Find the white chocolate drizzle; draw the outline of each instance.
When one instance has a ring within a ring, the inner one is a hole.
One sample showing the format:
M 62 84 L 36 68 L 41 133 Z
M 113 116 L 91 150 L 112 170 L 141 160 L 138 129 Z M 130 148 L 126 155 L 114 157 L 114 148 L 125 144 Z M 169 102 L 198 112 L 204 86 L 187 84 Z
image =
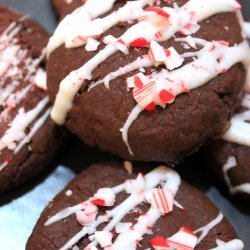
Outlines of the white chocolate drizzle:
M 234 156 L 230 156 L 227 160 L 227 161 L 224 165 L 222 171 L 223 169 L 224 178 L 227 185 L 229 189 L 229 192 L 233 195 L 235 195 L 237 193 L 243 193 L 250 194 L 250 183 L 244 183 L 237 186 L 233 186 L 231 183 L 231 181 L 228 175 L 228 170 L 229 172 L 231 168 L 237 167 L 237 160 Z
M 88 38 L 93 38 L 98 37 L 106 31 L 118 23 L 121 22 L 129 21 L 138 19 L 143 12 L 143 7 L 148 4 L 152 4 L 154 0 L 146 0 L 128 1 L 125 6 L 107 16 L 103 18 L 97 18 L 111 9 L 116 0 L 106 0 L 101 5 L 98 0 L 90 0 L 85 4 L 77 9 L 72 13 L 68 15 L 61 21 L 53 35 L 50 39 L 47 47 L 47 51 L 48 55 L 52 53 L 56 48 L 65 43 L 65 46 L 68 48 L 78 47 L 87 43 Z
M 45 57 L 45 49 L 37 59 L 30 58 L 28 50 L 22 48 L 16 36 L 22 29 L 22 24 L 12 23 L 7 29 L 0 34 L 0 86 L 1 88 L 0 103 L 3 109 L 0 113 L 0 122 L 8 123 L 8 127 L 0 139 L 0 155 L 3 150 L 7 149 L 12 151 L 15 155 L 22 149 L 25 144 L 29 143 L 37 131 L 45 122 L 49 117 L 51 108 L 48 108 L 49 100 L 47 96 L 43 97 L 36 106 L 30 110 L 26 110 L 22 106 L 18 111 L 14 119 L 10 118 L 10 113 L 22 102 L 29 92 L 34 91 L 35 88 L 40 88 L 45 91 L 47 91 L 46 80 L 46 73 L 39 65 Z M 12 159 L 4 159 L 5 161 L 0 164 L 0 171 L 4 169 Z M 20 90 L 17 90 L 23 82 L 27 82 L 26 86 Z M 29 127 L 30 131 L 26 132 Z
M 83 229 L 67 242 L 60 250 L 66 250 L 76 245 L 78 241 L 85 237 L 89 237 L 90 244 L 83 249 L 85 250 L 98 249 L 99 245 L 101 249 L 112 250 L 136 250 L 140 242 L 145 234 L 151 234 L 153 229 L 160 217 L 171 212 L 175 203 L 174 198 L 179 188 L 181 181 L 180 177 L 173 169 L 161 166 L 145 175 L 139 174 L 137 179 L 126 181 L 122 184 L 112 188 L 105 188 L 99 189 L 93 197 L 75 206 L 66 208 L 49 218 L 44 226 L 50 226 L 50 225 L 66 218 L 71 215 L 75 214 L 79 223 L 83 225 Z M 194 231 L 200 235 L 198 241 L 194 233 L 188 235 L 196 238 L 191 240 L 198 244 L 208 235 L 209 231 L 219 224 L 224 216 L 220 213 L 216 218 L 206 225 Z M 141 204 L 146 202 L 152 205 L 147 212 L 139 216 L 136 223 L 133 225 L 129 222 L 121 222 L 125 215 L 131 212 Z M 130 195 L 118 205 L 110 210 L 108 210 L 102 215 L 98 215 L 98 210 L 97 206 L 114 206 L 117 194 L 125 191 Z M 185 234 L 179 233 L 168 240 L 175 240 L 178 244 L 178 238 L 187 237 Z M 109 233 L 115 229 L 118 236 L 112 241 L 113 235 Z M 99 226 L 104 223 L 106 224 L 102 231 L 96 231 Z M 179 238 L 181 244 L 183 240 Z
M 222 216 L 224 215 L 220 212 L 218 216 L 216 218 L 206 225 L 196 230 L 195 233 L 198 234 L 196 233 L 201 233 L 201 235 L 199 237 L 197 241 L 197 245 L 208 235 L 209 231 L 217 225 L 222 221 L 224 216 Z
M 239 145 L 250 146 L 250 100 L 250 95 L 248 94 L 247 93 L 243 100 L 242 105 L 245 108 L 247 108 L 247 110 L 241 113 L 234 115 L 232 119 L 231 120 L 229 129 L 226 132 L 223 136 L 223 139 L 227 141 L 239 144 Z
M 119 50 L 126 54 L 129 54 L 129 47 L 145 47 L 150 46 L 155 52 L 158 59 L 153 61 L 148 59 L 151 57 L 146 55 L 108 75 L 102 80 L 91 85 L 89 90 L 99 84 L 104 82 L 107 88 L 110 81 L 123 74 L 153 65 L 157 66 L 161 64 L 165 64 L 168 70 L 163 70 L 159 73 L 146 76 L 147 80 L 153 76 L 158 81 L 150 85 L 145 84 L 146 94 L 143 89 L 133 88 L 133 95 L 138 105 L 131 112 L 121 131 L 123 140 L 127 146 L 129 153 L 133 156 L 133 152 L 128 142 L 128 129 L 146 107 L 151 104 L 155 105 L 159 105 L 165 108 L 166 104 L 172 103 L 177 95 L 198 87 L 204 84 L 218 75 L 225 72 L 236 63 L 240 62 L 249 63 L 246 59 L 249 54 L 249 47 L 246 41 L 232 47 L 229 47 L 226 42 L 208 42 L 204 49 L 195 53 L 186 54 L 182 56 L 177 53 L 174 48 L 168 48 L 163 62 L 158 60 L 162 57 L 158 50 L 164 51 L 164 48 L 154 42 L 166 41 L 174 36 L 178 32 L 188 36 L 189 43 L 194 42 L 189 35 L 195 33 L 199 30 L 199 22 L 209 17 L 222 12 L 239 12 L 240 6 L 236 0 L 223 0 L 218 2 L 217 0 L 189 0 L 186 4 L 181 7 L 175 6 L 172 8 L 166 7 L 160 8 L 152 5 L 155 1 L 145 0 L 129 1 L 122 7 L 116 11 L 102 18 L 98 18 L 113 8 L 114 0 L 105 1 L 102 5 L 95 4 L 97 0 L 88 0 L 85 4 L 77 9 L 62 20 L 51 39 L 48 45 L 48 55 L 53 52 L 56 48 L 64 44 L 68 48 L 78 47 L 86 44 L 89 50 L 88 39 L 95 39 L 121 21 L 126 22 L 137 21 L 132 26 L 125 31 L 119 38 L 115 38 L 109 35 L 103 38 L 103 42 L 107 44 L 105 48 L 101 50 L 91 59 L 78 69 L 71 72 L 67 77 L 62 80 L 51 114 L 52 119 L 57 123 L 61 125 L 65 122 L 66 115 L 71 108 L 75 96 L 83 85 L 85 80 L 91 80 L 93 71 Z M 195 61 L 176 70 L 172 70 L 181 66 L 185 57 L 198 57 Z M 166 80 L 167 76 L 174 76 L 174 80 L 177 80 L 177 84 Z M 208 47 L 211 45 L 217 47 L 214 49 Z M 147 6 L 151 6 L 144 9 L 142 9 Z M 158 95 L 160 95 L 160 101 Z
M 244 249 L 244 245 L 242 241 L 237 239 L 235 239 L 228 242 L 225 242 L 220 240 L 216 240 L 217 245 L 218 246 L 212 249 L 209 250 L 242 250 Z
M 162 189 L 171 191 L 174 197 L 178 190 L 181 181 L 179 175 L 173 170 L 167 167 L 161 166 L 144 176 L 140 174 L 136 180 L 131 180 L 127 181 L 122 184 L 112 188 L 109 188 L 110 192 L 116 195 L 126 190 L 131 195 L 117 206 L 110 210 L 106 211 L 105 215 L 100 215 L 91 223 L 83 226 L 83 229 L 63 246 L 60 250 L 66 250 L 76 244 L 79 240 L 87 235 L 93 235 L 98 226 L 106 222 L 107 223 L 103 230 L 110 232 L 120 223 L 123 217 L 142 203 L 147 201 L 147 197 L 153 189 L 160 185 L 161 185 Z M 125 231 L 118 236 L 113 245 L 114 249 L 119 249 L 120 244 L 130 244 L 128 240 L 129 239 L 130 231 L 139 239 L 148 232 L 147 226 L 153 226 L 162 214 L 157 208 L 151 206 L 147 213 L 138 218 L 138 223 L 133 226 L 133 230 Z M 89 200 L 73 207 L 67 208 L 58 213 L 50 218 L 45 224 L 47 226 L 57 221 L 61 220 L 78 211 L 83 209 L 84 204 L 91 202 L 93 198 L 90 198 Z M 107 195 L 100 197 L 103 189 L 98 190 L 94 198 L 97 198 L 107 199 Z M 131 248 L 125 248 L 128 249 L 136 249 L 137 242 L 136 239 L 131 243 Z M 97 241 L 93 240 L 88 247 L 97 245 Z M 86 249 L 91 249 L 87 247 Z

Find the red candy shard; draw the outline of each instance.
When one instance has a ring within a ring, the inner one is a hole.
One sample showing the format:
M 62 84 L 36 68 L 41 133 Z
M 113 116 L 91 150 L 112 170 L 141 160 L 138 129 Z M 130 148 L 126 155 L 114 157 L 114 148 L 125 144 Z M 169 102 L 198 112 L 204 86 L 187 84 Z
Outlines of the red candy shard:
M 159 96 L 160 100 L 164 103 L 168 103 L 173 101 L 175 97 L 173 97 L 175 96 L 166 90 L 162 90 L 159 94 Z
M 91 201 L 94 205 L 101 206 L 105 206 L 105 201 L 102 199 L 92 199 Z
M 151 6 L 147 8 L 143 11 L 149 11 L 157 13 L 157 14 L 166 18 L 170 17 L 169 16 L 169 14 L 162 9 L 156 6 Z
M 156 107 L 155 103 L 153 101 L 152 103 L 148 105 L 145 109 L 150 112 L 150 111 L 154 111 Z
M 149 43 L 146 39 L 142 38 L 137 38 L 139 39 L 136 39 L 129 44 L 129 46 L 134 47 L 146 47 L 150 44 Z
M 156 247 L 168 247 L 168 245 L 164 237 L 160 236 L 157 237 L 152 239 L 149 241 L 149 243 L 150 245 L 155 248 Z
M 135 86 L 138 88 L 142 88 L 144 84 L 143 83 L 139 77 L 137 76 L 135 76 L 134 79 Z
M 182 227 L 181 229 L 182 231 L 192 235 L 195 236 L 197 235 L 192 231 L 192 230 L 187 227 Z
M 167 57 L 169 57 L 171 54 L 170 50 L 164 48 L 164 51 Z
M 219 41 L 220 44 L 224 46 L 229 47 L 229 42 L 223 41 Z

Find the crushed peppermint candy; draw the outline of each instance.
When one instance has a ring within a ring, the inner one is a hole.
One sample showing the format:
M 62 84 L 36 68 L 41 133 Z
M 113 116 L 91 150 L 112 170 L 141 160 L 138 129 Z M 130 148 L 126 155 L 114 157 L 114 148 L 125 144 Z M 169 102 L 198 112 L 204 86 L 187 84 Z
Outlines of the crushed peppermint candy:
M 166 239 L 164 237 L 160 236 L 157 237 L 150 240 L 150 245 L 156 250 L 168 250 L 172 249 L 181 250 L 194 250 L 195 247 L 197 242 L 197 237 L 192 230 L 189 229 L 185 227 L 182 227 L 177 233 L 170 237 Z
M 89 224 L 95 220 L 98 212 L 98 207 L 91 203 L 82 203 L 82 206 L 83 210 L 81 211 L 76 211 L 76 218 L 79 224 L 84 225 Z
M 90 201 L 96 205 L 105 206 L 113 206 L 115 202 L 115 195 L 116 197 L 114 190 L 110 188 L 101 188 L 103 189 L 99 189 L 96 194 L 95 194 L 93 198 L 90 199 Z
M 99 243 L 102 248 L 104 248 L 112 245 L 112 241 L 113 235 L 111 232 L 103 231 L 96 231 L 95 234 L 95 238 L 98 243 Z
M 147 200 L 151 205 L 153 207 L 157 208 L 161 213 L 166 214 L 172 211 L 173 210 L 174 200 L 174 196 L 171 190 L 163 189 L 159 188 L 155 188 L 155 189 L 149 191 L 146 195 Z
M 85 47 L 86 51 L 96 51 L 98 47 L 100 44 L 100 42 L 92 38 L 88 38 L 87 43 Z

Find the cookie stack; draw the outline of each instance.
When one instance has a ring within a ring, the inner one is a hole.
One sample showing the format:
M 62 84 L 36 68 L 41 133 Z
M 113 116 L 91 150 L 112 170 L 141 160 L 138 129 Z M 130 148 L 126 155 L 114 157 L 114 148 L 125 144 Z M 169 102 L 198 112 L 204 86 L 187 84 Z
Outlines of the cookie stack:
M 222 213 L 198 190 L 181 180 L 180 174 L 171 167 L 179 164 L 202 148 L 200 156 L 207 165 L 228 187 L 230 192 L 248 201 L 250 192 L 250 113 L 250 80 L 247 76 L 250 63 L 250 50 L 247 39 L 250 35 L 249 24 L 243 21 L 240 4 L 234 0 L 178 0 L 174 1 L 160 0 L 106 0 L 102 2 L 95 0 L 53 0 L 60 22 L 51 38 L 36 23 L 2 6 L 0 10 L 0 34 L 1 111 L 0 146 L 1 154 L 0 191 L 4 191 L 29 179 L 48 167 L 65 143 L 67 136 L 64 126 L 86 144 L 117 156 L 122 159 L 91 165 L 79 175 L 45 208 L 26 245 L 27 250 L 83 249 L 128 250 L 143 249 L 176 250 L 241 250 L 245 246 Z

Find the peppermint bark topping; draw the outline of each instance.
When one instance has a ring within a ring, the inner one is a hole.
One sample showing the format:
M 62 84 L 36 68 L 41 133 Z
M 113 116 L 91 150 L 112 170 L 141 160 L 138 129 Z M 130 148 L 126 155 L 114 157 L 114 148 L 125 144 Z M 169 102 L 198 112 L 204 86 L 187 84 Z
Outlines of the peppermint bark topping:
M 108 190 L 106 197 L 102 197 L 104 204 L 93 204 L 93 198 L 90 198 L 86 201 L 72 207 L 68 207 L 49 218 L 45 225 L 48 226 L 69 216 L 75 214 L 78 222 L 83 226 L 81 231 L 80 231 L 59 249 L 64 250 L 69 249 L 74 246 L 83 238 L 87 238 L 91 241 L 83 250 L 97 249 L 114 250 L 119 250 L 123 249 L 130 250 L 136 250 L 146 234 L 157 233 L 157 222 L 161 216 L 170 215 L 174 208 L 174 204 L 179 204 L 174 200 L 179 188 L 181 180 L 179 175 L 173 170 L 167 167 L 162 166 L 155 169 L 144 176 L 142 173 L 135 179 L 125 181 L 124 183 L 112 188 L 103 188 L 97 191 L 93 197 L 99 197 L 99 195 L 104 193 L 103 190 Z M 194 232 L 183 225 L 173 236 L 166 238 L 159 236 L 152 238 L 149 242 L 153 249 L 162 250 L 162 249 L 171 250 L 175 249 L 182 250 L 192 250 L 206 237 L 210 230 L 220 223 L 224 216 L 220 213 L 217 217 L 206 225 L 198 229 Z M 109 194 L 114 193 L 116 197 L 120 192 L 126 192 L 129 196 L 118 204 L 114 204 L 111 209 L 104 213 L 100 213 L 99 209 L 110 200 Z M 140 213 L 134 224 L 129 221 L 124 221 L 124 217 L 136 209 L 141 203 L 146 203 L 150 204 L 150 208 L 144 213 Z M 104 226 L 101 232 L 98 228 L 102 225 Z M 243 248 L 238 248 L 235 250 L 240 250 Z
M 157 106 L 164 108 L 175 101 L 176 96 L 205 84 L 220 74 L 226 73 L 228 69 L 238 62 L 249 63 L 246 59 L 250 52 L 246 41 L 232 47 L 229 47 L 227 42 L 206 41 L 203 49 L 192 53 L 181 55 L 173 48 L 163 48 L 160 43 L 169 40 L 177 33 L 187 36 L 187 40 L 192 47 L 197 48 L 194 41 L 190 35 L 196 33 L 200 28 L 199 23 L 209 17 L 218 13 L 240 11 L 240 6 L 236 0 L 211 1 L 201 0 L 189 0 L 184 6 L 165 7 L 161 8 L 157 5 L 157 1 L 145 0 L 127 1 L 120 9 L 107 15 L 104 14 L 112 9 L 116 1 L 112 0 L 105 1 L 101 6 L 96 0 L 90 0 L 67 16 L 59 25 L 48 45 L 48 55 L 52 53 L 56 48 L 63 44 L 68 48 L 79 47 L 87 44 L 87 50 L 94 50 L 99 42 L 103 42 L 107 45 L 91 59 L 80 68 L 70 73 L 61 83 L 52 112 L 52 118 L 59 124 L 63 124 L 67 113 L 71 108 L 74 97 L 82 86 L 85 80 L 91 80 L 93 71 L 119 50 L 128 55 L 131 47 L 148 47 L 150 52 L 130 64 L 108 74 L 104 80 L 91 84 L 89 91 L 102 82 L 108 88 L 110 81 L 124 74 L 146 67 L 165 65 L 166 68 L 157 73 L 146 75 L 137 72 L 131 79 L 127 79 L 128 88 L 132 88 L 132 95 L 137 105 L 131 112 L 124 125 L 120 130 L 124 141 L 130 154 L 134 155 L 128 141 L 128 130 L 143 110 L 154 111 Z M 134 22 L 120 37 L 105 36 L 101 41 L 101 35 L 120 22 Z M 194 61 L 184 66 L 186 57 L 194 57 Z M 197 75 L 197 79 L 192 78 Z M 105 16 L 100 18 L 101 14 Z M 81 29 L 78 28 L 81 23 Z

